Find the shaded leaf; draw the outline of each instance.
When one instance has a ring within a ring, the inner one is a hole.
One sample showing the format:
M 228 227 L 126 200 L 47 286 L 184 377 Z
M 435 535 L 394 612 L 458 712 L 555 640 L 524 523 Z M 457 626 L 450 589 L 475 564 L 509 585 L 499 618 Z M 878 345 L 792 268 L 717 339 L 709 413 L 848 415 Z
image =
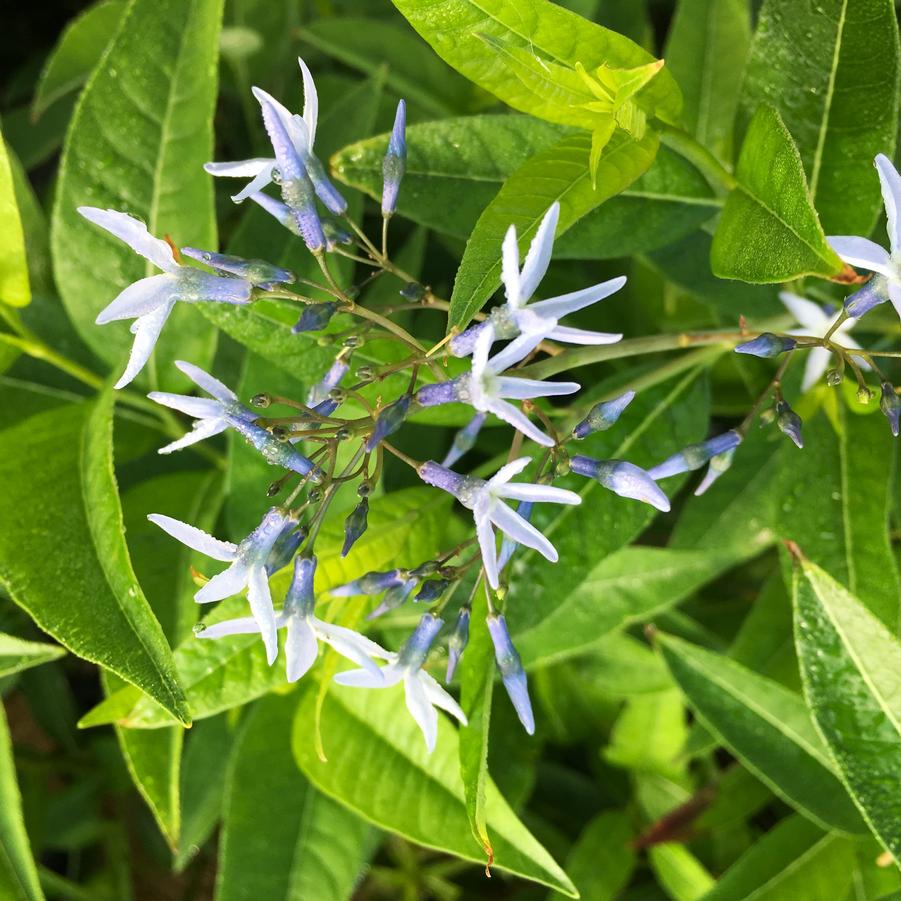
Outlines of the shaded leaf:
M 40 642 L 27 641 L 12 635 L 0 633 L 0 676 L 7 676 L 21 671 L 59 658 L 65 655 L 65 650 L 58 646 Z
M 31 292 L 23 226 L 17 200 L 12 168 L 5 141 L 0 133 L 0 219 L 4 224 L 4 238 L 0 248 L 0 302 L 16 307 L 26 306 L 31 298 Z

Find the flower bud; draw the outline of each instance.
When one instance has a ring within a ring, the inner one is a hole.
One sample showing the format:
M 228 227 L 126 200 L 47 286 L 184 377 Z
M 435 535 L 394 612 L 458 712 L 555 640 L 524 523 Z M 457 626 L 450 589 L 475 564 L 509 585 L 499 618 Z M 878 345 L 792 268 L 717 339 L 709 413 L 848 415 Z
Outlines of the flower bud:
M 399 650 L 398 655 L 398 663 L 405 669 L 419 670 L 425 662 L 434 639 L 440 631 L 444 621 L 430 612 L 426 612 L 421 618 L 415 630 Z
M 266 569 L 270 576 L 277 572 L 289 564 L 294 555 L 307 535 L 307 528 L 298 528 L 299 519 L 294 516 L 288 516 L 282 531 L 276 540 L 267 560 Z
M 858 319 L 875 307 L 889 300 L 888 283 L 885 277 L 880 275 L 873 275 L 858 291 L 847 297 L 844 303 L 844 310 L 849 317 Z
M 741 435 L 735 430 L 730 430 L 698 444 L 689 445 L 648 471 L 651 478 L 655 480 L 698 469 L 713 457 L 739 445 L 742 439 Z
M 827 371 L 825 378 L 827 385 L 831 387 L 836 387 L 840 385 L 843 379 L 843 370 L 839 368 L 834 368 Z
M 384 572 L 372 571 L 357 579 L 330 590 L 332 596 L 345 597 L 360 595 L 374 595 L 393 587 L 403 584 L 406 579 L 406 572 L 399 568 Z
M 801 418 L 795 413 L 787 402 L 783 400 L 779 400 L 776 405 L 776 420 L 778 428 L 791 439 L 794 444 L 799 448 L 803 448 L 803 440 L 801 432 L 802 424 Z
M 346 557 L 354 544 L 362 535 L 366 530 L 368 522 L 369 503 L 367 498 L 364 496 L 345 521 L 345 539 L 341 554 L 342 557 Z
M 607 461 L 600 461 L 581 455 L 574 455 L 571 461 L 572 472 L 597 480 L 600 484 L 622 497 L 638 500 L 648 504 L 666 513 L 670 510 L 670 501 L 648 472 L 626 461 L 611 460 Z
M 797 344 L 795 339 L 785 336 L 779 336 L 766 331 L 754 339 L 739 345 L 734 348 L 735 353 L 747 354 L 763 358 L 775 357 L 782 353 L 793 349 Z
M 406 299 L 415 302 L 422 300 L 426 293 L 426 287 L 417 282 L 408 282 L 400 289 L 399 294 Z
M 366 453 L 372 452 L 380 442 L 398 430 L 402 425 L 409 409 L 412 398 L 411 394 L 407 394 L 383 409 L 376 420 L 375 426 L 365 445 Z
M 422 583 L 419 591 L 414 598 L 414 602 L 425 603 L 431 603 L 440 599 L 447 590 L 451 583 L 448 579 L 431 579 Z
M 591 409 L 586 418 L 573 429 L 573 436 L 577 439 L 583 439 L 593 432 L 607 430 L 615 424 L 624 410 L 635 397 L 635 391 L 630 390 L 610 401 L 597 404 Z
M 486 621 L 494 647 L 496 663 L 509 697 L 526 732 L 531 736 L 535 730 L 534 717 L 528 692 L 527 680 L 519 655 L 512 642 L 503 615 L 490 614 Z
M 448 640 L 448 662 L 446 678 L 448 684 L 452 679 L 458 664 L 468 643 L 471 612 L 470 607 L 465 606 L 460 609 L 451 635 Z
M 863 405 L 868 405 L 873 396 L 873 392 L 865 385 L 859 385 L 856 396 L 859 403 Z
M 311 557 L 296 557 L 293 577 L 285 599 L 285 613 L 297 613 L 304 617 L 312 615 L 315 607 L 314 584 L 314 579 L 317 561 L 315 556 Z
M 395 120 L 385 157 L 383 163 L 383 187 L 381 208 L 383 216 L 391 216 L 395 211 L 400 184 L 405 173 L 406 163 L 406 143 L 405 139 L 406 113 L 405 101 L 401 99 L 398 104 Z
M 453 440 L 452 446 L 442 463 L 443 466 L 450 467 L 474 446 L 481 429 L 487 417 L 486 413 L 477 413 L 468 424 L 457 432 Z
M 731 448 L 711 458 L 708 466 L 708 470 L 694 492 L 695 496 L 699 496 L 705 493 L 716 480 L 731 467 L 736 448 Z
M 408 578 L 401 584 L 389 589 L 385 594 L 381 602 L 366 618 L 369 621 L 373 620 L 402 605 L 409 597 L 417 583 L 417 579 L 413 578 Z
M 336 301 L 306 305 L 301 315 L 291 330 L 294 334 L 311 331 L 317 331 L 326 327 L 339 306 Z
M 888 420 L 890 425 L 893 436 L 898 437 L 899 433 L 899 420 L 901 420 L 901 400 L 895 390 L 894 386 L 886 381 L 881 383 L 881 393 L 880 408 Z

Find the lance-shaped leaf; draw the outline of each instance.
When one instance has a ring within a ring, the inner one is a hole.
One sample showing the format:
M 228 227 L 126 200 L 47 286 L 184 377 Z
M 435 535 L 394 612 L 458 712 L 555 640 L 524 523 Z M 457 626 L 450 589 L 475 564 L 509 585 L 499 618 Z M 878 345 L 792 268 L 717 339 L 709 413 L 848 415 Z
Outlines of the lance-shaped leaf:
M 212 158 L 212 121 L 217 85 L 217 58 L 222 0 L 200 0 L 191 4 L 174 0 L 131 0 L 118 32 L 81 95 L 69 129 L 61 163 L 52 226 L 52 248 L 56 279 L 64 304 L 80 336 L 104 360 L 118 366 L 134 338 L 122 323 L 99 327 L 93 323 L 98 313 L 127 285 L 157 271 L 122 242 L 90 224 L 75 211 L 81 205 L 122 210 L 144 219 L 152 235 L 170 234 L 178 245 L 215 248 L 216 238 L 212 180 L 202 176 L 202 164 Z M 175 358 L 188 359 L 203 367 L 212 355 L 216 335 L 188 304 L 178 304 L 170 318 L 150 361 L 147 379 L 153 385 L 183 386 L 186 382 L 171 365 Z
M 766 105 L 760 107 L 751 122 L 743 143 L 736 173 L 738 184 L 727 199 L 711 248 L 711 266 L 715 276 L 756 283 L 782 282 L 807 275 L 832 276 L 842 272 L 843 263 L 827 243 L 809 192 L 800 156 L 791 135 L 775 108 Z
M 670 636 L 660 635 L 659 642 L 663 656 L 701 723 L 753 773 L 777 794 L 821 826 L 861 833 L 863 824 L 837 775 L 828 751 L 817 733 L 803 699 L 774 681 L 759 675 L 727 657 Z
M 155 699 L 175 719 L 189 724 L 190 717 L 168 644 L 134 576 L 123 534 L 122 516 L 112 464 L 112 391 L 107 387 L 93 404 L 72 405 L 40 414 L 0 433 L 0 477 L 6 487 L 0 497 L 0 578 L 13 600 L 24 608 L 40 627 L 76 655 L 104 666 Z
M 269 696 L 255 704 L 236 742 L 225 790 L 222 833 L 216 895 L 217 901 L 241 901 L 252 898 L 333 899 L 339 901 L 349 899 L 374 848 L 377 833 L 366 821 L 313 787 L 298 768 L 291 751 L 292 725 L 299 695 L 295 693 L 288 696 Z M 260 829 L 260 810 L 266 810 L 267 828 Z
M 314 786 L 380 827 L 393 831 L 415 842 L 484 865 L 483 851 L 471 834 L 464 803 L 464 793 L 459 770 L 457 732 L 443 715 L 439 717 L 437 748 L 429 755 L 418 728 L 404 707 L 402 695 L 394 690 L 371 692 L 340 688 L 330 690 L 322 712 L 321 729 L 328 762 L 319 759 L 312 738 L 315 727 L 315 697 L 310 693 L 301 702 L 294 728 L 293 749 L 297 762 Z M 575 897 L 576 893 L 571 881 L 506 803 L 491 781 L 486 786 L 486 821 L 495 854 L 495 866 Z
M 86 9 L 66 26 L 55 47 L 43 65 L 32 105 L 32 115 L 37 118 L 59 99 L 81 87 L 97 64 L 120 22 L 127 4 L 118 0 L 101 0 Z
M 31 298 L 31 292 L 23 226 L 17 202 L 12 168 L 3 137 L 0 133 L 0 219 L 4 224 L 4 236 L 0 248 L 0 302 L 19 307 L 27 305 Z
M 3 705 L 0 703 L 0 896 L 11 901 L 43 901 L 44 897 L 39 881 L 23 819 L 21 798 L 16 778 L 12 746 Z
M 608 143 L 598 164 L 597 187 L 593 189 L 589 163 L 591 137 L 586 134 L 569 135 L 532 157 L 507 179 L 497 195 L 482 213 L 468 242 L 455 279 L 448 326 L 465 327 L 474 315 L 481 309 L 500 284 L 501 272 L 501 247 L 504 236 L 511 224 L 516 226 L 520 250 L 524 254 L 543 217 L 553 202 L 560 202 L 558 234 L 562 234 L 585 215 L 626 188 L 650 167 L 660 143 L 655 133 L 649 131 L 641 141 L 635 141 L 622 131 L 617 131 Z
M 742 103 L 749 116 L 761 102 L 775 103 L 794 137 L 809 179 L 811 194 L 827 234 L 868 235 L 881 208 L 880 186 L 871 164 L 877 152 L 893 157 L 898 116 L 899 55 L 897 18 L 892 0 L 825 0 L 821 2 L 788 5 L 778 0 L 766 0 L 762 7 L 742 89 Z
M 65 649 L 58 646 L 40 642 L 27 641 L 4 633 L 0 633 L 0 677 L 9 675 L 57 659 L 65 654 Z
M 893 789 L 901 763 L 901 684 L 897 675 L 901 669 L 901 643 L 863 604 L 814 563 L 801 558 L 794 581 L 795 635 L 805 695 L 817 726 L 837 764 L 841 777 L 871 829 L 896 860 L 901 860 L 901 799 Z
M 653 57 L 632 41 L 547 0 L 505 0 L 499 3 L 483 3 L 476 0 L 449 0 L 438 7 L 430 0 L 394 0 L 395 6 L 446 62 L 513 108 L 559 123 L 586 127 L 577 108 L 573 107 L 569 82 L 558 77 L 560 69 L 574 71 L 577 62 L 590 70 L 604 65 L 623 70 L 654 62 Z M 648 110 L 669 121 L 678 114 L 681 103 L 678 87 L 665 68 L 640 94 Z M 523 53 L 534 59 L 534 65 L 526 69 Z M 510 64 L 513 58 L 520 60 L 517 66 Z

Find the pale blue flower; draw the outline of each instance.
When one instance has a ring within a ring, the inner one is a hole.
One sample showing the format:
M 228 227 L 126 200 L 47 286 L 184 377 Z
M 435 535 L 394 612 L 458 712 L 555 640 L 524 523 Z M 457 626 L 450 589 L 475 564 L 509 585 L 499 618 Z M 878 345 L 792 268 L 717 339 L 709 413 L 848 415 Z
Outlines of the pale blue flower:
M 273 109 L 281 121 L 281 128 L 292 144 L 293 152 L 302 163 L 317 194 L 329 210 L 338 216 L 346 210 L 346 202 L 328 178 L 321 163 L 314 153 L 314 146 L 318 122 L 318 95 L 312 75 L 302 59 L 298 58 L 303 80 L 304 106 L 302 115 L 291 114 L 283 105 L 266 95 L 273 105 Z M 281 170 L 282 162 L 276 152 L 276 158 L 259 158 L 229 163 L 208 163 L 203 167 L 210 175 L 246 178 L 253 180 L 232 198 L 237 203 L 260 192 L 269 184 L 285 174 Z M 255 96 L 259 89 L 254 89 Z
M 730 430 L 726 432 L 699 443 L 687 446 L 648 471 L 649 476 L 655 480 L 690 471 L 697 470 L 712 458 L 738 446 L 742 440 L 742 436 L 735 430 Z
M 521 410 L 505 399 L 521 400 L 572 394 L 581 387 L 575 382 L 551 382 L 507 376 L 501 374 L 524 357 L 535 346 L 530 342 L 512 342 L 492 358 L 488 357 L 494 338 L 493 328 L 490 326 L 479 333 L 474 347 L 470 372 L 448 382 L 425 386 L 417 392 L 417 402 L 424 407 L 453 400 L 468 404 L 481 413 L 492 413 L 537 443 L 551 448 L 555 441 L 535 426 Z
M 845 306 L 849 315 L 859 316 L 886 298 L 890 299 L 897 312 L 901 315 L 901 176 L 887 156 L 879 154 L 873 160 L 878 173 L 887 221 L 887 231 L 890 250 L 885 249 L 867 238 L 854 236 L 829 236 L 826 240 L 846 264 L 876 273 L 885 281 L 875 279 L 877 291 L 867 292 L 865 300 L 856 307 Z
M 264 516 L 259 526 L 238 544 L 218 540 L 198 528 L 163 514 L 149 514 L 148 519 L 183 544 L 213 559 L 231 563 L 229 567 L 213 577 L 195 593 L 194 598 L 199 604 L 219 601 L 247 590 L 247 598 L 256 627 L 253 631 L 260 631 L 263 640 L 269 664 L 274 662 L 278 653 L 276 616 L 273 607 L 266 566 L 278 539 L 283 535 L 287 520 L 286 512 L 277 507 L 272 507 Z
M 499 572 L 503 571 L 518 546 L 518 543 L 505 535 L 502 540 L 500 552 L 498 560 L 498 568 Z M 532 502 L 528 501 L 520 501 L 516 508 L 517 514 L 528 522 L 530 521 L 534 506 Z
M 506 690 L 521 723 L 528 734 L 533 736 L 535 729 L 534 717 L 528 691 L 527 678 L 522 665 L 520 657 L 513 644 L 503 615 L 490 614 L 486 621 L 495 650 L 496 663 Z
M 585 289 L 534 303 L 529 303 L 547 269 L 551 259 L 554 236 L 559 216 L 559 204 L 555 202 L 543 218 L 532 241 L 521 270 L 519 266 L 519 253 L 515 227 L 511 225 L 504 240 L 502 250 L 502 278 L 506 292 L 506 304 L 493 309 L 485 322 L 474 325 L 450 341 L 450 350 L 456 356 L 466 356 L 473 352 L 478 334 L 492 326 L 495 339 L 515 339 L 531 349 L 546 338 L 566 343 L 589 345 L 617 343 L 622 338 L 622 334 L 609 334 L 562 326 L 557 323 L 563 317 L 598 302 L 619 290 L 627 282 L 624 276 Z
M 570 462 L 571 468 L 574 473 L 596 480 L 603 486 L 622 497 L 641 501 L 667 513 L 670 509 L 670 501 L 654 480 L 652 472 L 650 473 L 627 461 L 615 460 L 598 460 L 582 455 L 574 455 Z
M 574 505 L 581 503 L 581 497 L 574 492 L 546 485 L 509 482 L 513 477 L 523 471 L 530 461 L 530 457 L 523 457 L 505 465 L 489 480 L 460 475 L 432 461 L 422 464 L 418 471 L 422 480 L 451 494 L 465 507 L 473 512 L 476 530 L 487 581 L 493 589 L 499 587 L 499 571 L 494 526 L 516 542 L 536 550 L 552 563 L 558 560 L 557 551 L 548 539 L 525 519 L 504 503 L 504 499 Z
M 393 128 L 383 163 L 383 188 L 381 206 L 383 216 L 390 216 L 395 212 L 400 185 L 406 169 L 406 143 L 405 139 L 406 117 L 406 109 L 405 102 L 402 98 L 398 104 Z
M 589 412 L 587 416 L 573 429 L 573 436 L 577 439 L 583 439 L 593 432 L 608 430 L 617 422 L 623 412 L 637 394 L 634 390 L 630 390 L 611 400 L 596 404 Z
M 294 683 L 309 671 L 317 659 L 319 641 L 326 643 L 343 656 L 357 664 L 374 679 L 381 679 L 381 671 L 371 657 L 387 659 L 390 654 L 376 643 L 352 630 L 323 621 L 314 615 L 315 598 L 313 588 L 316 565 L 316 557 L 298 557 L 295 562 L 294 576 L 286 597 L 283 609 L 275 615 L 276 629 L 286 628 L 285 650 L 287 680 Z M 199 638 L 214 639 L 237 634 L 255 633 L 260 631 L 260 625 L 252 616 L 224 621 L 207 627 L 198 633 Z
M 316 383 L 309 391 L 305 402 L 307 406 L 313 409 L 322 416 L 330 416 L 338 406 L 338 402 L 331 399 L 330 394 L 340 383 L 349 370 L 348 355 L 347 350 L 341 350 L 320 382 Z
M 130 328 L 135 337 L 127 367 L 114 387 L 122 388 L 134 379 L 149 359 L 164 325 L 177 301 L 192 303 L 207 301 L 242 305 L 250 303 L 253 285 L 248 279 L 224 277 L 177 263 L 171 248 L 166 242 L 151 235 L 143 222 L 125 213 L 84 206 L 77 208 L 82 216 L 117 237 L 164 273 L 143 278 L 124 289 L 96 318 L 96 323 L 102 325 L 115 320 L 135 319 Z
M 428 752 L 433 752 L 437 738 L 437 707 L 453 715 L 462 725 L 467 725 L 467 718 L 457 702 L 438 684 L 436 680 L 422 669 L 432 644 L 444 621 L 430 613 L 425 613 L 414 632 L 397 653 L 385 652 L 384 656 L 389 662 L 377 675 L 366 669 L 348 671 L 336 675 L 334 681 L 343 686 L 370 688 L 381 688 L 394 686 L 403 680 L 407 707 L 423 734 Z
M 797 345 L 797 341 L 793 338 L 774 334 L 769 332 L 764 332 L 755 338 L 746 342 L 741 343 L 734 348 L 734 352 L 764 358 L 771 358 L 794 349 Z
M 296 278 L 293 272 L 262 260 L 254 259 L 246 259 L 232 255 L 212 252 L 189 247 L 182 247 L 181 253 L 207 265 L 222 274 L 241 278 L 251 282 L 251 284 L 264 290 L 274 290 L 278 285 L 293 283 Z

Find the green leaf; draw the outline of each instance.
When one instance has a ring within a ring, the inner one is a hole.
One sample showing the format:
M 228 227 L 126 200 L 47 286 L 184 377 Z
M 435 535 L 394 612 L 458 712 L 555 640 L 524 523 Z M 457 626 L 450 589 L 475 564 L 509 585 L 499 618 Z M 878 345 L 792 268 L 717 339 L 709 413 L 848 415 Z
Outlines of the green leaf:
M 615 901 L 627 884 L 636 865 L 636 852 L 631 845 L 634 833 L 629 817 L 621 811 L 609 810 L 600 814 L 588 823 L 579 836 L 566 861 L 566 871 L 576 885 L 581 901 Z M 551 893 L 548 900 L 561 897 L 560 893 Z
M 854 842 L 835 833 L 827 833 L 799 815 L 793 815 L 781 821 L 754 844 L 722 875 L 714 888 L 703 896 L 703 901 L 813 901 L 826 901 L 842 897 L 849 887 L 854 871 Z
M 181 827 L 180 774 L 183 739 L 185 731 L 180 725 L 154 731 L 142 731 L 125 729 L 116 725 L 115 730 L 118 743 L 129 773 L 136 788 L 148 806 L 167 843 L 173 851 L 178 847 Z M 123 683 L 114 676 L 102 673 L 102 681 L 105 692 L 109 694 L 121 687 Z
M 481 848 L 471 835 L 464 803 L 464 792 L 459 773 L 457 732 L 442 714 L 439 718 L 438 742 L 434 753 L 427 753 L 421 733 L 404 706 L 401 686 L 389 690 L 363 691 L 347 688 L 330 690 L 322 714 L 321 727 L 328 763 L 321 762 L 314 748 L 315 699 L 311 694 L 302 699 L 294 729 L 293 747 L 296 760 L 314 786 L 377 825 L 417 843 L 471 861 L 484 863 Z M 490 780 L 486 787 L 486 819 L 498 868 L 577 897 L 571 881 L 513 812 Z
M 711 247 L 711 265 L 715 275 L 755 283 L 768 283 L 786 281 L 806 275 L 833 276 L 842 270 L 843 264 L 827 243 L 808 189 L 800 156 L 790 133 L 773 107 L 765 105 L 759 108 L 748 129 L 741 152 L 736 173 L 739 184 L 728 197 Z
M 87 8 L 68 23 L 55 47 L 44 63 L 32 103 L 32 115 L 37 118 L 59 99 L 81 87 L 97 64 L 120 22 L 127 5 L 119 0 L 102 0 Z
M 70 126 L 60 166 L 52 226 L 52 248 L 56 279 L 67 311 L 82 338 L 104 361 L 120 366 L 133 337 L 122 322 L 101 328 L 94 325 L 95 316 L 127 285 L 157 271 L 122 242 L 84 220 L 75 210 L 80 204 L 117 209 L 144 218 L 151 233 L 161 237 L 168 232 L 178 246 L 216 247 L 212 180 L 202 174 L 202 164 L 212 158 L 212 121 L 217 85 L 217 49 L 223 0 L 131 0 L 119 30 L 82 93 Z M 216 338 L 189 303 L 176 305 L 146 370 L 145 381 L 153 386 L 182 387 L 188 383 L 171 365 L 175 358 L 188 359 L 203 367 L 210 361 Z
M 467 238 L 483 211 L 509 176 L 538 151 L 546 149 L 565 133 L 565 129 L 531 117 L 511 114 L 469 116 L 411 125 L 407 128 L 408 157 L 397 213 L 453 237 Z M 680 155 L 662 146 L 649 170 L 618 195 L 583 217 L 556 243 L 557 258 L 608 258 L 656 248 L 694 229 L 715 213 L 719 204 L 703 176 Z M 343 148 L 331 159 L 337 178 L 377 199 L 382 195 L 382 164 L 389 135 L 380 135 Z
M 744 64 L 750 44 L 750 18 L 747 0 L 680 0 L 669 33 L 664 55 L 671 72 L 683 91 L 683 121 L 686 128 L 702 144 L 724 160 L 731 160 L 735 114 L 737 109 Z
M 876 153 L 894 154 L 899 105 L 898 92 L 899 60 L 898 25 L 892 0 L 832 0 L 789 7 L 777 0 L 764 0 L 743 86 L 743 104 L 750 114 L 761 102 L 776 104 L 797 143 L 809 179 L 811 194 L 827 234 L 869 235 L 882 204 L 878 181 L 871 167 Z
M 579 62 L 590 71 L 598 67 L 631 68 L 653 62 L 653 57 L 628 38 L 593 23 L 546 0 L 505 0 L 489 3 L 484 0 L 449 0 L 438 7 L 430 0 L 394 0 L 395 5 L 411 24 L 442 58 L 469 79 L 515 109 L 563 124 L 582 125 L 586 112 L 569 108 L 562 100 L 566 95 L 560 82 L 553 77 L 559 68 L 569 69 L 578 81 L 574 66 Z M 681 103 L 678 87 L 665 67 L 648 85 L 640 95 L 646 108 L 669 122 L 678 114 Z M 525 79 L 522 68 L 511 64 L 512 57 L 526 54 L 535 60 L 534 77 Z M 502 45 L 501 51 L 485 40 Z
M 59 658 L 65 655 L 65 650 L 58 646 L 40 642 L 27 641 L 11 635 L 0 633 L 0 677 L 10 675 Z
M 452 498 L 421 487 L 391 493 L 372 506 L 368 528 L 346 560 L 339 556 L 344 534 L 342 517 L 332 517 L 322 529 L 317 542 L 318 559 L 316 590 L 320 595 L 371 570 L 383 569 L 390 565 L 414 566 L 436 555 L 456 540 L 455 520 L 448 518 Z M 285 684 L 283 657 L 270 667 L 259 635 L 243 635 L 214 640 L 201 640 L 192 635 L 175 649 L 175 664 L 195 718 L 202 719 L 248 702 Z M 108 698 L 84 716 L 78 725 L 84 727 L 115 723 L 131 728 L 158 728 L 172 724 L 172 717 L 151 699 L 128 687 Z M 208 624 L 246 614 L 247 605 L 244 597 L 234 597 L 222 603 L 203 620 Z M 275 599 L 283 597 L 291 577 L 287 568 L 272 578 L 272 594 Z
M 178 848 L 172 865 L 177 872 L 183 871 L 211 835 L 221 814 L 223 802 L 223 790 L 236 731 L 230 722 L 228 713 L 196 723 L 189 733 L 182 760 L 180 793 L 181 805 L 181 829 Z
M 672 688 L 630 698 L 617 718 L 611 733 L 609 745 L 603 750 L 603 758 L 613 765 L 642 773 L 654 773 L 676 781 L 684 774 L 685 761 L 678 759 L 687 735 L 684 705 L 680 691 Z
M 303 28 L 302 40 L 332 57 L 368 75 L 381 66 L 387 65 L 386 81 L 388 88 L 431 117 L 440 117 L 466 112 L 485 105 L 485 95 L 432 54 L 416 36 L 401 24 L 372 18 L 352 17 L 319 18 Z
M 261 898 L 330 899 L 349 899 L 374 846 L 374 829 L 349 810 L 315 789 L 298 769 L 291 752 L 292 723 L 297 706 L 297 693 L 286 696 L 274 695 L 260 700 L 253 708 L 235 746 L 234 756 L 225 788 L 224 812 L 216 895 L 217 901 L 251 901 Z M 265 810 L 266 828 L 260 829 L 260 812 Z
M 22 801 L 17 782 L 12 746 L 3 705 L 0 703 L 0 896 L 11 901 L 43 901 L 43 896 L 22 815 Z
M 675 901 L 699 901 L 716 882 L 699 860 L 683 845 L 672 843 L 653 845 L 649 850 L 649 858 L 651 866 L 657 878 L 669 897 Z
M 805 695 L 819 731 L 828 746 L 849 792 L 872 830 L 897 861 L 901 860 L 901 803 L 896 793 L 885 788 L 893 784 L 901 764 L 901 704 L 899 700 L 897 674 L 901 665 L 901 647 L 896 637 L 858 600 L 818 566 L 802 558 L 794 582 L 795 633 Z
M 515 635 L 516 646 L 530 668 L 584 652 L 613 631 L 643 622 L 689 597 L 700 587 L 760 550 L 762 544 L 746 543 L 703 551 L 676 550 L 648 547 L 623 547 L 584 572 L 581 580 L 539 623 Z
M 495 680 L 495 659 L 493 645 L 485 622 L 488 612 L 484 586 L 477 583 L 473 599 L 470 626 L 470 641 L 459 664 L 461 703 L 469 725 L 459 733 L 460 773 L 463 784 L 466 812 L 474 838 L 482 846 L 490 866 L 494 853 L 486 822 L 487 787 L 490 779 L 488 768 L 489 733 L 493 692 Z
M 112 391 L 107 387 L 96 403 L 75 405 L 43 413 L 0 433 L 0 477 L 6 487 L 0 500 L 0 579 L 14 601 L 24 608 L 40 627 L 76 655 L 104 666 L 150 695 L 181 723 L 191 721 L 169 647 L 133 573 L 123 535 L 122 517 L 112 463 Z
M 30 302 L 31 292 L 23 226 L 18 206 L 10 159 L 5 141 L 0 133 L 0 219 L 4 224 L 4 237 L 0 247 L 0 302 L 17 307 L 25 306 Z
M 834 770 L 834 765 L 816 731 L 801 696 L 723 656 L 670 636 L 660 635 L 659 642 L 663 656 L 701 723 L 755 775 L 777 794 L 820 825 L 860 833 L 862 824 Z
M 893 633 L 899 628 L 899 580 L 888 529 L 894 457 L 891 434 L 882 415 L 855 416 L 831 393 L 827 402 L 834 415 L 831 420 L 823 412 L 805 422 L 805 453 L 792 454 L 793 447 L 786 446 L 782 452 L 778 529 L 782 538 L 795 541 L 807 557 L 822 567 L 858 597 Z M 807 491 L 804 486 L 818 485 L 816 492 Z
M 593 188 L 589 168 L 590 135 L 576 134 L 565 137 L 532 157 L 507 179 L 497 195 L 482 213 L 468 242 L 454 282 L 448 326 L 464 327 L 484 305 L 500 284 L 502 240 L 510 224 L 516 226 L 521 256 L 525 254 L 542 218 L 553 202 L 559 201 L 561 208 L 557 234 L 561 234 L 588 213 L 627 187 L 650 166 L 657 152 L 659 140 L 654 132 L 648 132 L 641 141 L 636 141 L 618 131 L 609 142 L 599 163 L 597 189 Z

